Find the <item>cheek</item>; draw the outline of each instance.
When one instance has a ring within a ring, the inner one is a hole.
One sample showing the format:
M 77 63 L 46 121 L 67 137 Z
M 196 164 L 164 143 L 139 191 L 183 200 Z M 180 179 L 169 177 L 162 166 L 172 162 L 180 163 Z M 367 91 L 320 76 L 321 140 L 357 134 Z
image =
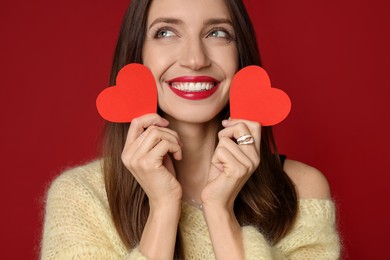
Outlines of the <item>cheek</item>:
M 172 61 L 173 56 L 171 51 L 167 51 L 165 47 L 164 50 L 159 46 L 149 43 L 145 43 L 143 50 L 143 64 L 149 68 L 154 76 L 157 82 L 161 81 L 161 77 L 164 72 L 168 68 Z
M 142 56 L 143 64 L 149 68 L 152 72 L 154 74 L 155 74 L 154 71 L 157 66 L 156 67 L 156 62 L 160 61 L 158 60 L 160 59 L 153 59 L 153 58 L 155 54 L 155 50 L 153 47 L 146 43 L 143 49 Z
M 236 46 L 233 51 L 233 56 L 232 54 L 233 58 L 231 60 L 231 64 L 230 64 L 233 75 L 238 71 L 239 67 L 239 59 L 238 52 L 236 48 Z
M 225 74 L 228 79 L 230 78 L 231 79 L 238 70 L 238 64 L 239 66 L 238 57 L 238 53 L 236 48 L 235 46 L 233 47 L 227 48 L 219 50 L 219 52 L 214 55 L 214 59 L 224 71 Z

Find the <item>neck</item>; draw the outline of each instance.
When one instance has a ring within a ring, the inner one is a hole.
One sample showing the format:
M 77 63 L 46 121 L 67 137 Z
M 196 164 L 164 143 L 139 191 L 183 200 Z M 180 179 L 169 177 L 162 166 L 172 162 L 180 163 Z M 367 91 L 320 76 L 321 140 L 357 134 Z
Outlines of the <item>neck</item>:
M 196 201 L 200 201 L 200 193 L 207 183 L 208 179 L 208 174 L 212 157 L 214 153 L 218 129 L 220 124 L 219 120 L 214 120 L 204 123 L 192 123 L 177 121 L 172 118 L 166 117 L 170 122 L 170 128 L 178 133 L 180 139 L 183 144 L 182 151 L 183 156 L 181 161 L 174 161 L 176 176 L 182 186 L 184 199 L 193 199 Z

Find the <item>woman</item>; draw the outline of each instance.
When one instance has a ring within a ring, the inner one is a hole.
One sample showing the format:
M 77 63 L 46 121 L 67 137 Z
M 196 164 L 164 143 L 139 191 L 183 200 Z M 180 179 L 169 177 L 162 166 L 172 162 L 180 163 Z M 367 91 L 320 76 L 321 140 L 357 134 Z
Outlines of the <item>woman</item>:
M 118 72 L 124 65 L 134 62 L 142 63 L 150 69 L 157 82 L 159 113 L 145 115 L 135 119 L 131 124 L 107 124 L 103 159 L 71 170 L 61 175 L 53 184 L 48 193 L 42 251 L 42 258 L 161 259 L 183 258 L 196 259 L 308 259 L 336 259 L 339 254 L 338 236 L 335 230 L 334 207 L 331 201 L 327 181 L 321 173 L 307 165 L 278 156 L 270 127 L 261 127 L 258 123 L 237 119 L 229 119 L 228 107 L 229 87 L 234 74 L 242 67 L 253 64 L 260 65 L 256 42 L 250 21 L 241 1 L 207 0 L 145 0 L 132 2 L 124 19 L 114 58 L 111 81 L 112 85 Z

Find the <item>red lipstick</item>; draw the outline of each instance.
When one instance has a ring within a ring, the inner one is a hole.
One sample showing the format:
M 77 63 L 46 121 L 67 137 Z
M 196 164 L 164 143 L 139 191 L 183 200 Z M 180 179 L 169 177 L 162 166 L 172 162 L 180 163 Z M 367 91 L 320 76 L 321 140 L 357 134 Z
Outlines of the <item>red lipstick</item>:
M 219 82 L 215 79 L 211 77 L 207 76 L 183 76 L 172 79 L 168 81 L 170 89 L 178 96 L 185 99 L 192 100 L 198 100 L 205 99 L 209 97 L 215 93 L 219 86 Z

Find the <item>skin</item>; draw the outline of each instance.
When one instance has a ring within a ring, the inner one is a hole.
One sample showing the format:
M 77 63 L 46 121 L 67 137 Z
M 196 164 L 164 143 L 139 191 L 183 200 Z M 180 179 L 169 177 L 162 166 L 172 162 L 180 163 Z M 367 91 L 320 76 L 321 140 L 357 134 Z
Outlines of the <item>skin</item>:
M 147 114 L 132 121 L 122 155 L 122 161 L 146 192 L 150 202 L 150 213 L 139 246 L 142 253 L 150 259 L 172 259 L 173 255 L 182 200 L 192 198 L 202 203 L 204 216 L 208 227 L 215 254 L 217 259 L 244 259 L 241 229 L 233 212 L 233 203 L 240 190 L 260 163 L 260 139 L 261 127 L 258 123 L 237 119 L 218 121 L 215 116 L 227 105 L 231 80 L 238 69 L 238 55 L 228 11 L 223 0 L 160 0 L 152 2 L 148 16 L 146 37 L 143 52 L 143 63 L 152 71 L 157 83 L 159 106 L 164 113 L 163 117 L 156 114 Z M 326 180 L 316 169 L 294 161 L 286 161 L 286 171 L 296 184 L 299 196 L 310 197 L 328 198 L 329 191 Z M 169 80 L 180 76 L 211 76 L 219 81 L 219 88 L 211 97 L 201 100 L 187 100 L 176 95 L 168 88 Z M 255 144 L 238 146 L 234 139 L 249 133 L 255 138 Z M 217 130 L 221 123 L 224 130 Z M 216 19 L 220 19 L 218 23 L 210 23 Z M 214 146 L 217 137 L 217 147 Z
M 174 120 L 183 123 L 202 123 L 209 122 L 227 104 L 229 96 L 229 88 L 232 78 L 238 69 L 238 55 L 234 39 L 234 31 L 231 24 L 223 22 L 206 25 L 218 19 L 224 19 L 230 21 L 229 14 L 222 0 L 214 1 L 180 1 L 164 0 L 162 1 L 153 1 L 149 12 L 147 24 L 147 33 L 143 50 L 143 63 L 150 68 L 156 79 L 158 93 L 159 107 L 164 111 L 166 115 L 172 117 L 171 124 Z M 168 87 L 168 81 L 179 76 L 210 76 L 221 82 L 216 94 L 205 100 L 191 101 L 177 97 Z M 176 19 L 172 21 L 161 21 L 166 18 Z

